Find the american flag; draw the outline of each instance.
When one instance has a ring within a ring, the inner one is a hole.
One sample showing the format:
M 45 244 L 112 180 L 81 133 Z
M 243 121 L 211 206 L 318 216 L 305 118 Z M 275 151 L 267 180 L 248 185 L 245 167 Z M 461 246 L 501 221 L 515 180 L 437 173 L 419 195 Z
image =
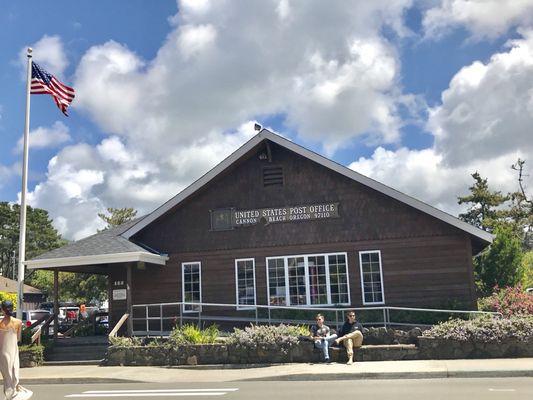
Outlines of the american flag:
M 58 108 L 62 111 L 64 115 L 68 116 L 67 111 L 66 113 L 68 107 L 74 98 L 75 94 L 74 89 L 65 85 L 58 80 L 35 63 L 32 64 L 31 94 L 50 94 L 53 98 Z

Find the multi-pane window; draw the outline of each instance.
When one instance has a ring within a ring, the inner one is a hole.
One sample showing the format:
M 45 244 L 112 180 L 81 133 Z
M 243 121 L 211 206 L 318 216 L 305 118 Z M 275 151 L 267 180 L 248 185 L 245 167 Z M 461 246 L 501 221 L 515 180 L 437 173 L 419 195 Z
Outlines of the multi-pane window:
M 362 288 L 363 304 L 383 304 L 384 302 L 383 284 L 381 260 L 381 254 L 379 250 L 377 251 L 369 251 L 359 252 Z
M 327 278 L 325 260 L 325 256 L 309 256 L 308 259 L 309 286 L 310 302 L 312 305 L 323 304 L 327 304 L 328 302 Z
M 237 308 L 240 309 L 254 308 L 256 304 L 255 281 L 255 263 L 253 258 L 251 259 L 239 259 L 235 261 L 236 281 L 236 286 Z
M 290 305 L 307 305 L 306 293 L 305 264 L 304 257 L 291 257 L 287 259 L 288 270 L 289 290 Z
M 285 261 L 283 258 L 267 259 L 268 280 L 269 304 L 279 306 L 287 306 L 286 276 L 285 275 Z
M 184 302 L 191 303 L 201 303 L 201 262 L 192 262 L 190 263 L 182 263 L 182 297 Z M 192 304 L 184 304 L 184 312 L 196 312 L 201 311 L 201 306 Z
M 332 254 L 304 255 L 267 258 L 267 270 L 269 301 L 269 305 L 288 305 L 292 306 L 319 305 L 350 304 L 350 300 L 348 280 L 347 259 L 346 253 L 336 253 Z
M 349 293 L 347 275 L 347 271 L 346 254 L 334 254 L 328 256 L 329 264 L 329 273 L 331 293 L 331 303 L 338 304 L 349 303 Z

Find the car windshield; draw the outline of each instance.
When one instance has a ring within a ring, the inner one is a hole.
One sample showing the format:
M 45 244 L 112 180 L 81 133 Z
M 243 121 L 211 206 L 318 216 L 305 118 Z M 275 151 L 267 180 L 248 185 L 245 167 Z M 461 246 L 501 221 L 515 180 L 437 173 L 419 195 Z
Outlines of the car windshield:
M 42 311 L 43 312 L 32 312 L 31 315 L 31 319 L 34 320 L 38 320 L 44 317 L 48 317 L 50 314 L 46 312 Z

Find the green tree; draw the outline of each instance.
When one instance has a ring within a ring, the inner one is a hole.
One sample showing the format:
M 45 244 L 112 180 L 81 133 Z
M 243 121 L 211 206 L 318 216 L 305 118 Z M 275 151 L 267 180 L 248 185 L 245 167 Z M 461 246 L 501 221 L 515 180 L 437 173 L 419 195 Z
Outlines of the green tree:
M 521 284 L 524 289 L 533 287 L 533 251 L 529 251 L 524 254 L 522 260 L 522 273 Z
M 107 277 L 104 275 L 100 275 L 81 273 L 59 272 L 58 276 L 59 282 L 59 301 L 70 301 L 78 303 L 86 303 L 96 301 L 104 301 L 107 297 Z M 48 296 L 53 296 L 53 272 L 48 270 L 37 270 L 31 277 L 31 285 L 40 289 Z
M 509 195 L 504 195 L 499 191 L 493 191 L 489 189 L 488 180 L 481 177 L 479 173 L 475 172 L 472 176 L 476 182 L 469 188 L 471 194 L 457 198 L 459 204 L 469 204 L 467 211 L 459 215 L 460 219 L 470 224 L 490 232 L 494 230 L 497 224 L 503 220 L 506 216 L 506 211 L 500 208 L 509 199 Z
M 495 228 L 495 238 L 491 246 L 474 259 L 474 267 L 478 288 L 483 295 L 490 295 L 495 285 L 501 288 L 517 285 L 520 281 L 523 274 L 521 265 L 523 256 L 520 238 L 516 234 L 512 227 L 505 225 L 500 225 Z
M 108 224 L 105 229 L 109 229 L 120 225 L 126 222 L 133 220 L 136 216 L 138 211 L 133 208 L 129 207 L 125 207 L 121 208 L 107 208 L 107 214 L 103 213 L 98 213 L 98 217 Z
M 510 167 L 514 170 L 518 172 L 518 190 L 509 194 L 511 203 L 508 211 L 507 212 L 508 220 L 519 235 L 521 236 L 523 245 L 525 249 L 533 249 L 533 198 L 528 196 L 524 184 L 524 168 L 526 161 L 519 158 L 516 163 Z
M 0 202 L 0 274 L 7 277 L 14 277 L 14 272 L 17 268 L 19 240 L 19 224 L 20 206 L 17 204 L 11 204 L 7 202 Z M 66 243 L 54 227 L 47 211 L 39 208 L 34 208 L 27 206 L 27 212 L 26 235 L 26 259 L 30 259 L 40 254 L 61 246 Z

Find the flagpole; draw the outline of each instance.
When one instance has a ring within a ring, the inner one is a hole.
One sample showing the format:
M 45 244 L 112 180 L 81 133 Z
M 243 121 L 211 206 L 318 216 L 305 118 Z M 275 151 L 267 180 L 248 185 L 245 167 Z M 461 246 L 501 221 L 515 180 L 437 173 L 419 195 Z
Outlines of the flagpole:
M 30 112 L 30 98 L 32 66 L 32 48 L 27 48 L 27 74 L 26 97 L 26 107 L 23 152 L 22 186 L 21 193 L 20 217 L 19 248 L 18 279 L 17 313 L 17 318 L 22 319 L 24 274 L 25 266 L 24 264 L 25 260 L 26 223 L 26 203 L 27 181 L 28 168 L 29 138 Z

